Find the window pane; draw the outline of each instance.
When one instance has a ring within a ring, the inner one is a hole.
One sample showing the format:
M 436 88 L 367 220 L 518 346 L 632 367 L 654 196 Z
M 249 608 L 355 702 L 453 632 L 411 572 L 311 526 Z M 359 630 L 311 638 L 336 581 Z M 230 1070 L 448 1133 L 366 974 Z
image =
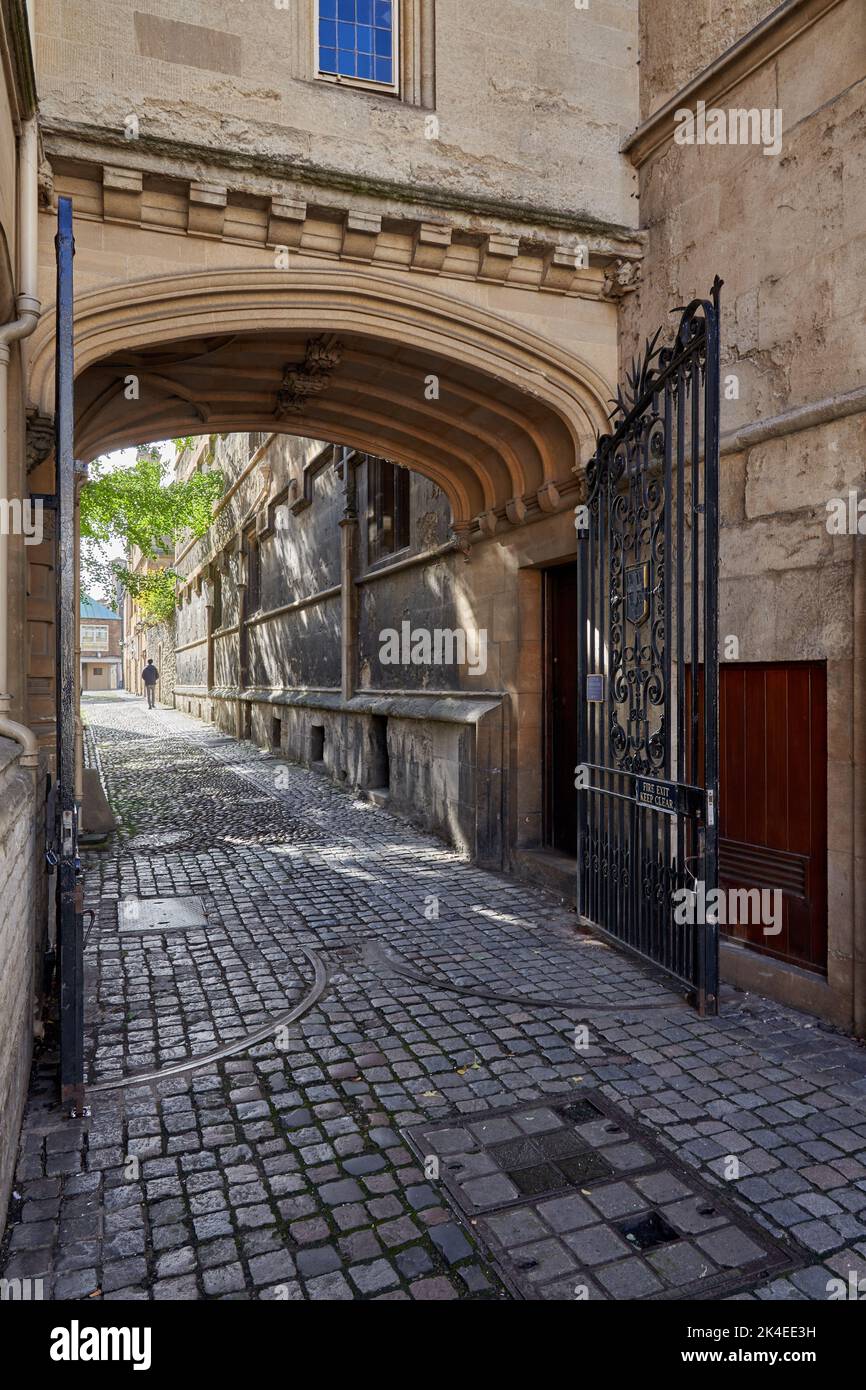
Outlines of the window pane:
M 395 525 L 394 532 L 395 550 L 402 550 L 410 545 L 410 472 L 406 469 L 398 467 L 395 470 Z
M 319 45 L 319 71 L 380 82 L 392 86 L 394 67 L 394 12 L 391 0 L 320 0 Z

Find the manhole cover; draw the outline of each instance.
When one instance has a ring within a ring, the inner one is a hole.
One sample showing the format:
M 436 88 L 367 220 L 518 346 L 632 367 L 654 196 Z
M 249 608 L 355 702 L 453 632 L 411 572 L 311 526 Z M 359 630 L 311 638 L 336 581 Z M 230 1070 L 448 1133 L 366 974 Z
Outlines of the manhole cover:
M 121 936 L 137 933 L 159 933 L 190 930 L 207 926 L 207 917 L 200 898 L 196 896 L 178 898 L 125 898 L 118 903 L 118 926 Z
M 407 1139 L 428 1173 L 435 1169 L 454 1206 L 463 1214 L 512 1291 L 531 1300 L 724 1298 L 805 1263 L 805 1253 L 791 1243 L 777 1240 L 660 1148 L 642 1126 L 622 1113 L 596 1090 L 584 1090 L 562 1098 L 470 1116 L 422 1123 L 406 1131 Z

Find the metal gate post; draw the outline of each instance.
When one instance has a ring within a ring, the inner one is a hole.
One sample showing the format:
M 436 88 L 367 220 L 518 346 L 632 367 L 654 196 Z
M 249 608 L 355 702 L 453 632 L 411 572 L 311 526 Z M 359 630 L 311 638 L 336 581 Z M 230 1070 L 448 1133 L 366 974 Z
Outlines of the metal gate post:
M 57 821 L 56 842 L 58 857 L 57 912 L 60 994 L 60 1072 L 61 1098 L 72 1114 L 81 1115 L 84 1103 L 83 1048 L 83 924 L 78 877 L 77 821 L 78 811 L 75 800 L 75 661 L 76 635 L 75 586 L 74 370 L 73 351 L 73 239 L 71 198 L 58 199 L 58 228 L 55 242 L 57 262 L 55 412 L 55 480 L 57 505 L 56 582 L 56 658 Z
M 718 887 L 719 747 L 719 598 L 718 594 L 720 373 L 719 312 L 720 281 L 717 276 L 711 291 L 711 303 L 706 305 L 706 336 L 704 452 L 705 456 L 704 495 L 704 727 L 706 811 L 704 823 L 704 874 L 708 894 Z M 719 970 L 719 924 L 717 912 L 713 921 L 704 925 L 701 958 L 702 976 L 699 993 L 701 1015 L 715 1016 L 718 1012 Z

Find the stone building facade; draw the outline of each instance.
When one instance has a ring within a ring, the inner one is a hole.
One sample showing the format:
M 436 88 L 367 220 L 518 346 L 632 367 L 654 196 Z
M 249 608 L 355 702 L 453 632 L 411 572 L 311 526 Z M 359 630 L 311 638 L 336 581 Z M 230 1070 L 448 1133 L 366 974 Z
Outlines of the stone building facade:
M 315 27 L 315 0 L 284 7 L 219 0 L 2 0 L 4 105 L 0 114 L 1 317 L 34 332 L 9 344 L 9 492 L 52 494 L 56 198 L 72 197 L 75 222 L 76 452 L 81 461 L 141 441 L 218 434 L 247 439 L 211 536 L 179 557 L 185 580 L 177 632 L 177 701 L 232 728 L 280 747 L 380 792 L 384 721 L 391 798 L 411 812 L 403 765 L 430 781 L 430 821 L 484 861 L 556 873 L 561 800 L 573 750 L 551 741 L 567 732 L 569 629 L 573 616 L 574 509 L 623 364 L 671 310 L 724 277 L 722 632 L 737 642 L 723 672 L 723 808 L 728 872 L 785 872 L 804 929 L 776 949 L 754 940 L 724 947 L 728 977 L 866 1032 L 866 883 L 864 879 L 863 542 L 855 521 L 863 476 L 863 33 L 861 0 L 745 0 L 639 6 L 635 0 L 594 0 L 585 10 L 554 0 L 393 0 L 390 52 L 371 68 L 361 34 L 346 62 Z M 8 666 L 0 713 L 24 764 L 54 743 L 54 566 L 49 513 L 42 545 L 3 545 Z M 489 635 L 487 671 L 420 691 L 410 662 L 397 681 L 376 667 L 376 639 L 415 608 Z M 370 459 L 408 469 L 418 517 L 435 518 L 410 541 L 405 569 L 365 559 L 363 501 Z M 756 111 L 753 142 L 681 141 L 680 111 Z M 231 620 L 232 594 L 245 591 L 245 536 L 252 529 L 264 560 L 261 613 Z M 3 1075 L 20 1079 L 26 1048 L 21 1012 L 0 1059 Z M 828 531 L 827 502 L 854 497 L 855 527 Z M 226 579 L 222 628 L 205 629 L 218 576 Z M 762 140 L 761 113 L 781 113 L 781 148 Z M 32 961 L 30 920 L 14 928 L 20 961 Z M 282 577 L 266 556 L 294 544 Z M 753 781 L 772 747 L 774 781 Z M 436 718 L 417 719 L 423 701 L 435 701 Z
M 182 559 L 193 590 L 178 614 L 176 699 L 195 710 L 212 698 L 220 719 L 244 732 L 244 718 L 273 719 L 249 693 L 269 686 L 337 700 L 327 723 L 363 712 L 368 740 L 387 716 L 390 740 L 406 737 L 407 764 L 436 782 L 434 821 L 469 848 L 500 865 L 521 846 L 541 848 L 551 816 L 543 777 L 542 571 L 574 556 L 573 506 L 616 379 L 618 298 L 641 254 L 633 170 L 618 148 L 637 120 L 636 9 L 631 0 L 608 4 L 598 18 L 546 0 L 532 12 L 513 2 L 472 10 L 446 0 L 405 0 L 380 7 L 396 37 L 390 82 L 334 75 L 314 25 L 315 5 L 246 7 L 197 3 L 141 9 L 124 3 L 37 6 L 43 143 L 52 178 L 51 197 L 72 196 L 75 215 L 78 452 L 85 461 L 112 447 L 158 438 L 223 434 L 281 436 L 272 495 L 285 494 L 294 523 L 309 487 L 317 494 L 310 516 L 337 524 L 323 561 L 273 595 L 276 609 L 308 597 L 306 622 L 343 635 L 281 673 L 256 660 L 273 620 L 252 622 L 247 654 L 229 631 L 213 638 L 213 684 L 200 669 L 201 614 L 215 559 L 202 544 Z M 490 666 L 481 678 L 447 679 L 431 697 L 444 717 L 422 723 L 411 667 L 395 681 L 366 666 L 380 593 L 401 613 L 414 597 L 419 561 L 385 581 L 362 573 L 361 527 L 327 491 L 337 474 L 318 472 L 307 451 L 326 446 L 392 462 L 438 499 L 443 548 L 436 572 L 446 590 L 440 608 L 491 634 Z M 30 388 L 45 413 L 52 409 L 53 346 L 47 325 L 34 347 Z M 231 533 L 262 487 L 241 468 L 221 511 Z M 296 710 L 281 722 L 300 753 L 314 720 Z M 43 222 L 43 273 L 51 277 L 52 207 Z M 368 780 L 360 752 L 346 751 L 346 775 Z M 418 804 L 407 775 L 393 800 Z M 479 746 L 484 781 L 465 783 Z M 369 708 L 382 697 L 405 702 L 388 712 Z M 356 588 L 359 626 L 354 651 L 350 631 Z M 272 631 L 287 631 L 290 615 L 280 613 Z M 521 769 L 506 791 L 503 770 Z M 273 547 L 263 519 L 262 553 Z
M 722 645 L 722 862 L 761 883 L 784 876 L 796 895 L 799 924 L 773 943 L 726 941 L 722 968 L 737 984 L 772 994 L 866 1032 L 866 779 L 863 711 L 866 706 L 866 519 L 855 515 L 866 485 L 866 325 L 863 264 L 866 211 L 862 178 L 866 131 L 866 24 L 859 0 L 756 1 L 704 7 L 706 23 L 694 23 L 694 5 L 676 0 L 667 6 L 641 6 L 641 124 L 624 146 L 640 176 L 641 223 L 648 231 L 639 289 L 622 303 L 622 352 L 626 361 L 673 305 L 686 303 L 718 274 L 723 278 L 720 606 Z M 724 143 L 677 138 L 684 107 L 696 112 L 703 102 L 705 129 L 726 135 Z M 765 132 L 748 141 L 734 140 L 730 112 L 762 114 Z
M 535 518 L 509 545 L 491 535 L 466 548 L 454 534 L 448 499 L 430 478 L 367 453 L 286 435 L 230 435 L 210 447 L 205 440 L 180 461 L 181 476 L 200 466 L 206 454 L 228 485 L 209 535 L 178 550 L 174 565 L 179 574 L 176 707 L 315 768 L 434 831 L 487 865 L 561 873 L 564 892 L 574 895 L 574 855 L 537 854 L 552 841 L 555 817 L 545 809 L 543 594 L 549 566 L 564 568 L 574 587 L 572 518 L 570 514 Z M 571 775 L 566 800 L 574 801 Z
M 83 596 L 80 603 L 79 643 L 82 690 L 116 690 L 122 685 L 122 664 L 121 649 L 123 620 L 121 615 L 105 605 Z
M 47 877 L 44 871 L 46 763 L 32 729 L 33 709 L 28 688 L 27 606 L 34 615 L 47 598 L 47 588 L 39 582 L 52 546 L 51 514 L 35 505 L 25 519 L 28 495 L 26 338 L 35 326 L 39 314 L 35 269 L 37 170 L 36 88 L 30 27 L 25 4 L 5 0 L 0 9 L 0 410 L 5 416 L 0 424 L 0 791 L 0 1141 L 0 1229 L 4 1221 L 14 1166 L 18 1128 L 26 1097 L 34 1037 L 35 1000 L 41 995 L 47 931 Z M 36 680 L 45 654 L 37 640 L 30 658 Z M 28 564 L 32 564 L 36 583 L 28 585 Z
M 123 592 L 123 623 L 122 668 L 124 689 L 129 693 L 145 697 L 145 688 L 141 678 L 142 671 L 149 658 L 153 660 L 160 674 L 156 689 L 157 704 L 174 705 L 176 620 L 155 622 L 132 593 Z M 172 555 L 167 551 L 152 557 L 144 556 L 136 547 L 128 557 L 129 570 L 137 576 L 149 571 L 164 570 L 171 565 Z

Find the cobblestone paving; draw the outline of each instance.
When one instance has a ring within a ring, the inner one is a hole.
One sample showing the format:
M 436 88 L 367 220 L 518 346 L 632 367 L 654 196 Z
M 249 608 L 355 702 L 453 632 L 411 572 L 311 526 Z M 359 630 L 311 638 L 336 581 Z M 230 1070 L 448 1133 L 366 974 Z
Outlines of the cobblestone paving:
M 86 904 L 95 914 L 87 945 L 89 1075 L 92 1116 L 72 1122 L 56 1106 L 49 1058 L 35 1072 L 4 1251 L 5 1278 L 43 1278 L 46 1296 L 57 1298 L 491 1299 L 509 1296 L 476 1241 L 476 1227 L 460 1219 L 405 1141 L 408 1127 L 455 1118 L 469 1123 L 492 1108 L 540 1101 L 592 1085 L 668 1153 L 773 1235 L 791 1237 L 800 1251 L 797 1269 L 737 1297 L 827 1299 L 830 1279 L 866 1276 L 866 1049 L 797 1013 L 754 997 L 729 994 L 717 1020 L 699 1020 L 664 984 L 575 926 L 575 919 L 545 893 L 463 863 L 451 850 L 313 773 L 285 765 L 171 710 L 146 711 L 138 699 L 88 699 L 85 707 L 121 831 L 105 852 L 88 854 Z M 540 1242 L 552 1263 L 587 1246 L 593 1297 L 617 1296 L 590 1219 L 577 1235 L 563 1203 L 540 1204 L 531 1227 L 515 1225 L 508 1253 L 517 1263 Z M 169 934 L 118 936 L 118 899 L 200 897 L 209 925 Z M 195 1070 L 117 1087 L 118 1078 L 181 1064 L 197 1057 Z M 328 969 L 328 985 L 314 1003 L 317 962 Z M 245 1046 L 244 1037 L 264 1028 L 266 1039 Z M 280 1019 L 311 1004 L 293 1023 Z

